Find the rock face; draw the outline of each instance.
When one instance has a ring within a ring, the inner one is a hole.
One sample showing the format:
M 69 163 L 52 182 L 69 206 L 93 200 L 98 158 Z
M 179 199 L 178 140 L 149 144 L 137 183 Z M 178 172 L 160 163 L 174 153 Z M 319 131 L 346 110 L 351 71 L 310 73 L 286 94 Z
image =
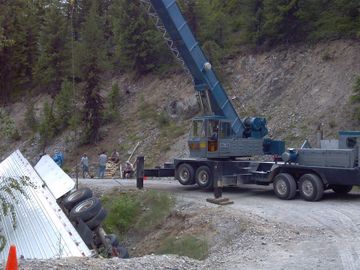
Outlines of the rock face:
M 313 45 L 294 46 L 275 50 L 265 53 L 243 56 L 233 61 L 230 65 L 232 67 L 229 82 L 231 86 L 228 93 L 237 97 L 235 105 L 242 116 L 251 115 L 261 115 L 267 117 L 270 133 L 275 138 L 280 138 L 293 143 L 299 143 L 308 137 L 314 143 L 316 127 L 321 123 L 325 136 L 336 136 L 338 131 L 344 129 L 355 129 L 360 127 L 351 120 L 352 109 L 349 102 L 355 80 L 360 74 L 360 52 L 359 41 L 344 41 L 340 40 L 321 44 Z
M 197 99 L 195 95 L 192 95 L 182 100 L 175 100 L 171 102 L 167 105 L 165 110 L 169 115 L 172 118 L 180 120 L 186 120 L 192 117 L 198 113 L 200 112 L 199 103 L 198 105 Z

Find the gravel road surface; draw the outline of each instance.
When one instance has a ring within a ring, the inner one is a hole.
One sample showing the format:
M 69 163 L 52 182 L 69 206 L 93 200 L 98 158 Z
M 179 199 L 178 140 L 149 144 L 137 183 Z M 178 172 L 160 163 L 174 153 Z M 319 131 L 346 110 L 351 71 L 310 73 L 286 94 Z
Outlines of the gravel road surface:
M 200 269 L 328 269 L 360 269 L 360 243 L 359 239 L 360 217 L 360 194 L 353 192 L 347 195 L 340 196 L 332 192 L 326 192 L 322 201 L 318 202 L 306 202 L 299 198 L 289 201 L 278 200 L 274 195 L 271 187 L 251 186 L 241 188 L 225 189 L 222 197 L 228 197 L 234 204 L 221 207 L 229 214 L 244 216 L 257 220 L 265 227 L 274 228 L 272 232 L 268 231 L 272 239 L 263 236 L 253 243 L 252 247 L 237 246 L 233 243 L 217 253 L 213 252 L 209 258 L 200 264 Z M 145 180 L 144 188 L 164 190 L 175 193 L 179 200 L 186 202 L 193 202 L 210 207 L 220 207 L 206 202 L 206 198 L 212 197 L 212 193 L 200 190 L 195 187 L 186 187 L 173 180 Z M 99 192 L 115 188 L 126 190 L 135 187 L 136 180 L 100 179 L 80 179 L 80 184 L 90 186 Z

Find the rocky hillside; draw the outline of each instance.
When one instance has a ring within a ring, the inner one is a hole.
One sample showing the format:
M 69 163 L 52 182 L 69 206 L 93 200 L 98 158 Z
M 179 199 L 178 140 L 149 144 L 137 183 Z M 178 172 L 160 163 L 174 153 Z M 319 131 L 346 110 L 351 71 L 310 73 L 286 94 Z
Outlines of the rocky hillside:
M 263 116 L 267 118 L 271 137 L 286 140 L 288 146 L 298 146 L 307 137 L 314 143 L 316 129 L 320 123 L 326 137 L 336 137 L 338 131 L 344 129 L 356 129 L 360 128 L 351 118 L 352 109 L 349 100 L 356 77 L 360 74 L 360 50 L 359 41 L 351 40 L 338 40 L 315 45 L 309 44 L 298 46 L 285 47 L 262 53 L 245 54 L 231 60 L 224 68 L 228 95 L 233 98 L 234 104 L 241 116 Z M 97 153 L 103 149 L 110 152 L 116 147 L 121 153 L 122 159 L 126 160 L 135 145 L 140 142 L 135 155 L 145 155 L 147 165 L 154 166 L 177 156 L 183 156 L 187 154 L 186 140 L 190 122 L 189 119 L 199 111 L 191 81 L 183 74 L 175 74 L 165 78 L 149 75 L 133 82 L 128 75 L 114 76 L 107 81 L 102 94 L 106 96 L 114 82 L 118 82 L 123 92 L 120 110 L 121 119 L 102 128 L 103 139 L 98 145 L 77 147 L 73 140 L 71 130 L 59 135 L 45 151 L 51 154 L 56 147 L 65 150 L 66 158 L 66 169 L 71 170 L 78 160 L 81 153 L 85 151 L 89 154 L 91 161 L 95 162 Z M 4 158 L 18 147 L 30 160 L 35 161 L 40 152 L 38 134 L 31 133 L 24 125 L 25 103 L 34 102 L 37 113 L 40 114 L 43 102 L 49 97 L 40 96 L 38 97 L 24 97 L 23 101 L 6 108 L 14 119 L 22 134 L 22 141 L 15 142 L 0 141 L 0 158 Z
M 339 40 L 316 45 L 308 45 L 279 49 L 261 54 L 245 55 L 233 61 L 226 69 L 231 73 L 230 79 L 231 87 L 230 93 L 238 97 L 238 110 L 241 114 L 241 107 L 250 114 L 259 114 L 267 117 L 272 137 L 284 139 L 291 143 L 301 143 L 306 137 L 313 141 L 317 126 L 321 123 L 325 137 L 336 137 L 339 130 L 348 129 L 355 129 L 359 127 L 351 118 L 352 109 L 349 102 L 355 80 L 360 73 L 360 54 L 359 41 L 343 41 Z

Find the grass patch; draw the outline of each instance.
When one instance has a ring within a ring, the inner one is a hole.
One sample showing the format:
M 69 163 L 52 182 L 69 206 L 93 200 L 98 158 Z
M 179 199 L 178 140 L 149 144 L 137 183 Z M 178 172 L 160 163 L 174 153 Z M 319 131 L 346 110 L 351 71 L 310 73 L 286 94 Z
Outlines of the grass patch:
M 155 104 L 151 104 L 146 102 L 142 96 L 140 99 L 140 103 L 139 108 L 138 110 L 140 119 L 144 120 L 149 119 L 157 119 L 158 115 L 157 116 L 156 106 Z
M 127 233 L 131 229 L 145 231 L 143 229 L 150 230 L 162 222 L 169 214 L 174 204 L 174 198 L 169 193 L 154 191 L 144 191 L 141 192 L 114 193 L 103 197 L 102 200 L 104 206 L 107 210 L 108 214 L 103 224 L 105 230 L 120 235 Z
M 135 225 L 135 229 L 143 230 L 144 227 L 147 227 L 148 229 L 152 229 L 163 221 L 170 213 L 175 201 L 173 197 L 168 193 L 156 191 L 146 191 L 140 199 L 143 207 L 146 207 L 144 211 L 139 216 Z
M 162 243 L 159 248 L 155 253 L 158 254 L 177 254 L 181 256 L 187 256 L 196 259 L 201 260 L 205 259 L 208 255 L 209 250 L 207 241 L 204 239 L 190 235 L 184 235 L 180 237 L 175 237 L 171 236 L 167 237 Z
M 161 129 L 161 137 L 172 138 L 177 138 L 184 134 L 184 133 L 188 131 L 187 129 L 181 126 L 179 126 L 173 123 L 170 124 L 165 126 L 164 125 Z

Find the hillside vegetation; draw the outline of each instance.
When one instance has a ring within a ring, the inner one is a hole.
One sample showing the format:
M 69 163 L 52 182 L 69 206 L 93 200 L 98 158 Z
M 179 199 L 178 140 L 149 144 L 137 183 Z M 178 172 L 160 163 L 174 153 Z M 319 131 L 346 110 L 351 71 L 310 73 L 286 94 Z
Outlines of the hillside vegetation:
M 184 152 L 184 142 L 175 143 L 178 137 L 186 134 L 189 118 L 197 112 L 191 83 L 173 57 L 140 1 L 126 0 L 57 1 L 53 0 L 32 1 L 15 0 L 0 3 L 0 116 L 1 134 L 3 138 L 0 154 L 4 155 L 17 146 L 24 149 L 37 148 L 36 153 L 58 146 L 69 145 L 81 151 L 95 144 L 91 151 L 94 156 L 102 147 L 110 152 L 114 146 L 125 152 L 131 150 L 137 141 L 142 141 L 139 151 L 143 153 L 158 148 L 153 160 L 163 161 L 170 156 L 163 154 L 169 152 Z M 349 98 L 357 77 L 360 73 L 357 62 L 359 53 L 357 49 L 360 26 L 360 2 L 353 0 L 329 0 L 325 1 L 303 0 L 234 0 L 228 1 L 184 0 L 178 1 L 189 24 L 231 94 L 239 98 L 233 101 L 241 115 L 265 115 L 268 119 L 272 134 L 296 143 L 312 132 L 319 123 L 329 128 L 328 135 L 333 135 L 338 128 L 353 128 L 357 124 L 351 120 L 351 110 L 356 111 L 356 106 L 349 106 Z M 171 115 L 174 104 L 183 110 Z M 312 120 L 317 113 L 324 114 L 320 120 Z M 340 103 L 329 101 L 335 95 Z M 35 151 L 29 150 L 29 155 L 35 157 Z M 343 115 L 331 119 L 332 114 Z M 102 139 L 113 138 L 111 143 Z M 309 106 L 311 115 L 306 115 Z M 358 101 L 355 94 L 354 103 Z M 317 95 L 324 97 L 320 100 Z

